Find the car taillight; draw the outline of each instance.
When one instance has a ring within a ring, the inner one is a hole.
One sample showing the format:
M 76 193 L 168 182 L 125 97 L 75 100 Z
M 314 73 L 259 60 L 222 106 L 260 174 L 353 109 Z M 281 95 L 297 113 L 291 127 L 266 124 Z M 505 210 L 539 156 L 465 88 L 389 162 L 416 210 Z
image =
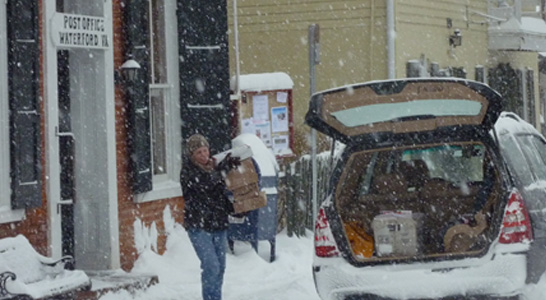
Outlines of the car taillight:
M 528 211 L 521 195 L 517 190 L 513 190 L 510 196 L 503 220 L 499 242 L 505 244 L 517 243 L 527 241 L 532 241 L 533 237 L 531 223 Z
M 323 208 L 320 208 L 315 225 L 315 251 L 317 256 L 322 257 L 331 257 L 339 255 L 339 251 L 336 244 L 328 221 L 325 212 Z

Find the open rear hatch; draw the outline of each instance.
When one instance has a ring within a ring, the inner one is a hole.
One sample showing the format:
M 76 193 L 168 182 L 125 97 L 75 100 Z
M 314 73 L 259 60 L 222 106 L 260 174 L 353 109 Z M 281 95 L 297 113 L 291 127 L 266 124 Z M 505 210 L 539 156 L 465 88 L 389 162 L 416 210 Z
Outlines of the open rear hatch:
M 379 134 L 384 132 L 397 133 L 434 130 L 441 127 L 472 125 L 477 126 L 484 126 L 485 131 L 491 129 L 501 112 L 501 96 L 486 85 L 477 82 L 457 79 L 431 79 L 410 79 L 386 81 L 379 81 L 353 85 L 321 92 L 312 96 L 309 109 L 306 115 L 306 123 L 321 132 L 347 144 L 363 135 L 372 134 Z
M 386 262 L 459 256 L 478 255 L 485 250 L 498 233 L 499 224 L 503 217 L 498 205 L 503 197 L 501 178 L 488 145 L 480 140 L 463 138 L 452 142 L 430 142 L 419 145 L 417 141 L 405 145 L 389 146 L 368 145 L 349 155 L 335 188 L 334 202 L 345 236 L 340 247 L 351 251 L 355 263 Z M 349 145 L 362 141 L 368 135 L 415 133 L 455 127 L 478 127 L 486 134 L 493 127 L 502 109 L 500 95 L 485 85 L 477 82 L 455 79 L 407 79 L 359 84 L 326 91 L 313 95 L 306 118 L 308 124 L 318 130 Z

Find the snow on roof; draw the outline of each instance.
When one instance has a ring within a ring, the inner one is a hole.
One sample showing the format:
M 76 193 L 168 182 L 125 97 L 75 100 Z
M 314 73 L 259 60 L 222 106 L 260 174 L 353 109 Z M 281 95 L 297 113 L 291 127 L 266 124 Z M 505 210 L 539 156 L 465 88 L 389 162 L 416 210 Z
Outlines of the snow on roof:
M 513 16 L 503 22 L 499 22 L 498 24 L 489 26 L 491 30 L 507 33 L 505 32 L 517 32 L 530 34 L 534 34 L 540 36 L 546 35 L 546 22 L 540 18 L 532 17 L 522 17 L 518 20 L 519 19 Z
M 546 34 L 546 22 L 543 20 L 539 18 L 533 17 L 522 17 L 521 20 L 521 29 L 528 32 L 532 32 Z
M 292 89 L 294 84 L 292 80 L 286 73 L 280 72 L 275 72 L 271 73 L 248 74 L 240 76 L 240 91 L 255 91 L 259 92 L 262 91 L 279 90 Z M 230 82 L 230 86 L 231 90 L 235 90 L 236 77 L 234 75 Z

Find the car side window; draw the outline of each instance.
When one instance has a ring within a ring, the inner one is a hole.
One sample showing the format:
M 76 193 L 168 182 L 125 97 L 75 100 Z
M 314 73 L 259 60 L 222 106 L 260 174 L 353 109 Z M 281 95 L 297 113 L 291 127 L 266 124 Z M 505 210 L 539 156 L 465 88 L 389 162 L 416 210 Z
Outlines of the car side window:
M 546 164 L 546 143 L 543 138 L 542 138 L 534 136 L 533 137 L 532 141 L 536 148 L 544 164 Z
M 517 139 L 521 141 L 522 149 L 524 152 L 530 163 L 531 168 L 532 171 L 539 180 L 546 180 L 546 170 L 545 166 L 546 160 L 546 146 L 542 140 L 538 137 L 533 135 L 529 135 L 525 136 L 522 136 Z
M 530 167 L 520 147 L 514 138 L 509 136 L 501 140 L 501 147 L 503 152 L 503 156 L 506 160 L 510 168 L 515 174 L 519 183 L 524 186 L 528 186 L 534 181 L 532 176 L 529 171 Z

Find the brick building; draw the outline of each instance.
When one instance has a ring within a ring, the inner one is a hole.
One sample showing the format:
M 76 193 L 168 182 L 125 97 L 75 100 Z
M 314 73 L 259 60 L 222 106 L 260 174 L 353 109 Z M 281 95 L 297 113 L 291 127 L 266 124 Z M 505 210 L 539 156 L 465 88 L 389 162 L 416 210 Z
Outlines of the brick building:
M 162 252 L 165 246 L 163 211 L 169 208 L 176 221 L 182 222 L 183 200 L 179 183 L 179 175 L 184 139 L 196 131 L 209 137 L 213 150 L 224 150 L 230 144 L 229 80 L 227 34 L 227 5 L 224 1 L 130 0 L 60 0 L 54 1 L 10 0 L 0 5 L 0 123 L 0 238 L 20 234 L 25 235 L 40 253 L 55 257 L 67 254 L 75 256 L 77 268 L 86 270 L 131 269 L 137 255 L 134 243 L 134 224 L 141 221 L 146 227 L 154 223 L 159 233 L 158 249 Z M 130 79 L 120 66 L 131 59 L 137 62 L 136 77 Z

